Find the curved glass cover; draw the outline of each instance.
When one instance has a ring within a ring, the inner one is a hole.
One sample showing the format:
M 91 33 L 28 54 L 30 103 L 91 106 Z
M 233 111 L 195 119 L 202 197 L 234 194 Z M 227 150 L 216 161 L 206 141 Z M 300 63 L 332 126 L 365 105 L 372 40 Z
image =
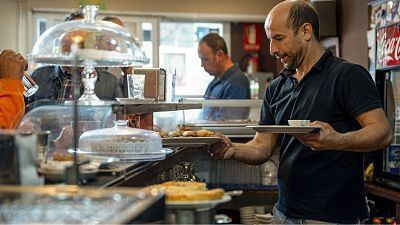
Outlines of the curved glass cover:
M 108 155 L 120 155 L 141 154 L 158 153 L 162 148 L 161 138 L 156 132 L 142 129 L 132 128 L 127 126 L 127 121 L 119 120 L 115 122 L 115 127 L 84 132 L 80 137 L 79 144 L 79 149 L 86 152 Z
M 140 66 L 149 62 L 149 60 L 146 56 L 142 46 L 138 39 L 130 34 L 127 30 L 118 25 L 108 21 L 99 21 L 95 20 L 95 16 L 97 8 L 94 6 L 87 6 L 84 10 L 85 18 L 81 20 L 75 20 L 61 23 L 54 26 L 45 31 L 36 42 L 31 53 L 28 58 L 38 63 L 53 65 L 76 66 L 82 66 L 92 65 L 96 67 Z
M 66 150 L 72 147 L 72 142 L 73 138 L 72 135 L 73 107 L 69 105 L 48 105 L 35 108 L 25 114 L 18 124 L 17 129 L 24 132 L 41 131 L 51 131 L 51 139 L 58 140 L 59 145 L 53 146 L 51 150 L 57 150 L 55 149 Z M 77 122 L 78 132 L 77 131 L 78 136 L 85 132 L 85 131 L 99 129 L 113 126 L 113 122 L 115 119 L 115 114 L 113 114 L 110 106 L 79 106 L 78 111 L 78 118 Z

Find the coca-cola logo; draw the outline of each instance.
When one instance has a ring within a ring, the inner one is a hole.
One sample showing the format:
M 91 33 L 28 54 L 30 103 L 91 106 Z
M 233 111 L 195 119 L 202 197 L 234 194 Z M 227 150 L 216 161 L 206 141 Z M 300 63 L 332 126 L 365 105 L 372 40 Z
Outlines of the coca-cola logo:
M 377 33 L 378 43 L 378 48 L 377 50 L 380 55 L 380 57 L 378 57 L 379 65 L 383 66 L 390 65 L 396 65 L 400 64 L 400 31 L 399 33 L 397 27 L 389 27 L 382 30 L 381 30 Z

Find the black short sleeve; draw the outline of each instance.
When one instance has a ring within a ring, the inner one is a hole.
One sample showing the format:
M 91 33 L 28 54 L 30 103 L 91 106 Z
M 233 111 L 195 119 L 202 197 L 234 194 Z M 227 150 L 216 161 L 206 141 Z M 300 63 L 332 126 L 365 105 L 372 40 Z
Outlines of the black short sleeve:
M 382 106 L 377 88 L 370 74 L 361 66 L 352 64 L 348 64 L 345 72 L 341 75 L 338 87 L 339 91 L 337 92 L 338 96 L 338 100 L 348 113 L 354 118 L 363 113 L 371 110 L 377 108 L 381 108 Z

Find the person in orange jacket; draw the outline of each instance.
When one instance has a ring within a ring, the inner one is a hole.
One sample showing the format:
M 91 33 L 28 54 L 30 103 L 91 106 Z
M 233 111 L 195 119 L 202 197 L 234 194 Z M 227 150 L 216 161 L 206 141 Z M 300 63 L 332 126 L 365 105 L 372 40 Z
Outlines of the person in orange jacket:
M 24 88 L 21 82 L 21 79 L 24 73 L 27 66 L 27 62 L 22 55 L 15 52 L 11 50 L 3 50 L 0 54 L 0 127 L 3 129 L 11 129 L 15 128 L 18 122 L 24 114 L 25 107 L 23 95 Z

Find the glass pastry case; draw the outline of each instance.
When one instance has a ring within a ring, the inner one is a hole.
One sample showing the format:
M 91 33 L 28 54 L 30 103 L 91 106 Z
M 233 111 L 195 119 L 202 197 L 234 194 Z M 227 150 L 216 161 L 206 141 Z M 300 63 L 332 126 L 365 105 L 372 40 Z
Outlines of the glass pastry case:
M 163 212 L 163 208 L 156 203 L 163 200 L 163 194 L 160 190 L 153 188 L 138 188 L 134 189 L 120 188 L 113 189 L 83 188 L 75 186 L 49 186 L 0 186 L 0 197 L 1 201 L 0 210 L 0 223 L 5 224 L 109 224 L 146 223 L 163 220 L 163 213 L 154 213 L 152 220 L 144 221 L 140 219 L 140 215 L 150 210 Z
M 163 112 L 154 114 L 154 122 L 158 129 L 171 131 L 172 127 L 183 126 L 189 130 L 209 130 L 213 132 L 219 132 L 230 137 L 241 138 L 253 138 L 255 131 L 245 126 L 256 125 L 257 126 L 262 104 L 262 100 L 228 100 L 224 99 L 218 100 L 190 99 L 183 99 L 181 103 L 200 104 L 203 106 L 198 109 L 193 109 L 181 110 L 177 112 Z

